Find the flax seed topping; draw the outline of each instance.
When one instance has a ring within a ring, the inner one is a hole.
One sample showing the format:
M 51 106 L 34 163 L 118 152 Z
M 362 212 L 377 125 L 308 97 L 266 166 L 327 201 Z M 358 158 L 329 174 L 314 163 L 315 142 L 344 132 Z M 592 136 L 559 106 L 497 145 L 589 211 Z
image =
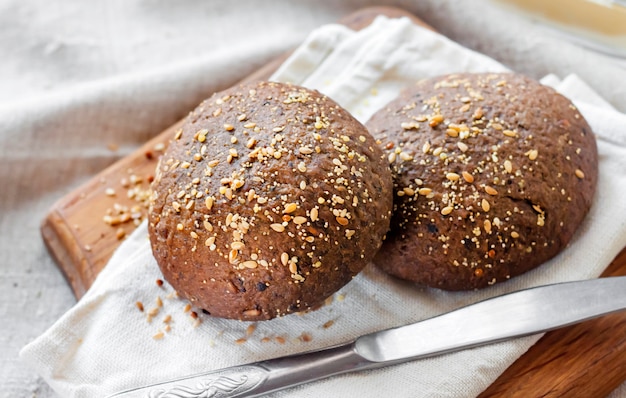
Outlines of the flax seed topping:
M 521 75 L 487 73 L 449 75 L 424 80 L 406 91 L 371 118 L 366 125 L 385 153 L 394 179 L 394 200 L 391 230 L 374 262 L 392 275 L 422 284 L 452 290 L 480 288 L 509 279 L 539 265 L 552 257 L 566 245 L 590 207 L 597 179 L 597 149 L 592 131 L 578 111 L 568 100 L 551 89 Z M 413 154 L 412 160 L 399 161 L 400 153 Z
M 153 251 L 166 280 L 196 307 L 205 309 L 213 316 L 250 320 L 261 320 L 318 307 L 325 299 L 345 284 L 364 267 L 381 245 L 390 221 L 392 201 L 391 177 L 386 156 L 361 124 L 333 101 L 317 92 L 285 84 L 261 82 L 232 88 L 207 100 L 191 113 L 162 157 L 153 184 L 149 229 Z M 413 153 L 400 151 L 397 155 L 400 162 L 414 162 Z M 414 193 L 419 187 L 406 187 L 405 193 Z

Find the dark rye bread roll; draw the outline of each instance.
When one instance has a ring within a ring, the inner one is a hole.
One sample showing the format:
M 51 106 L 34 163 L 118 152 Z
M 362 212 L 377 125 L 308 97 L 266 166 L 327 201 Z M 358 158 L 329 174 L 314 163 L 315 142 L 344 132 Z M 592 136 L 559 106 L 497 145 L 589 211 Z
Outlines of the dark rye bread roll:
M 374 262 L 388 273 L 419 284 L 449 290 L 481 288 L 506 280 L 536 267 L 554 256 L 567 245 L 591 206 L 598 174 L 597 148 L 592 130 L 573 104 L 552 89 L 521 75 L 488 73 L 450 75 L 421 81 L 372 117 L 365 125 L 385 149 L 394 177 L 394 210 L 390 231 Z
M 347 283 L 371 261 L 389 227 L 392 204 L 392 179 L 384 154 L 362 124 L 333 101 L 318 92 L 286 84 L 262 82 L 235 87 L 214 95 L 191 113 L 161 158 L 152 188 L 153 194 L 149 216 L 149 231 L 153 252 L 166 280 L 185 298 L 214 316 L 246 320 L 262 320 L 318 307 L 331 295 Z

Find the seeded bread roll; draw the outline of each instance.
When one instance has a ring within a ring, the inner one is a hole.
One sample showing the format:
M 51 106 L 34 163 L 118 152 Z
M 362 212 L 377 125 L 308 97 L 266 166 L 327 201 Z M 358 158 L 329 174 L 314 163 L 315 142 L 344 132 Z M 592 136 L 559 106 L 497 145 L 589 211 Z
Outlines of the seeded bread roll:
M 369 130 L 385 149 L 394 177 L 394 210 L 390 233 L 374 262 L 389 274 L 420 284 L 448 290 L 460 290 L 481 288 L 506 280 L 536 267 L 554 256 L 567 245 L 591 206 L 596 185 L 598 170 L 596 142 L 590 127 L 572 103 L 552 89 L 518 74 L 460 74 L 427 79 L 420 82 L 373 116 L 367 123 Z
M 246 320 L 262 320 L 319 307 L 325 299 L 347 283 L 372 259 L 389 227 L 392 203 L 392 178 L 384 155 L 364 126 L 333 101 L 318 92 L 286 84 L 262 82 L 235 87 L 217 94 L 204 102 L 190 114 L 161 159 L 152 188 L 153 194 L 149 216 L 149 230 L 153 253 L 165 277 L 179 294 L 214 316 Z

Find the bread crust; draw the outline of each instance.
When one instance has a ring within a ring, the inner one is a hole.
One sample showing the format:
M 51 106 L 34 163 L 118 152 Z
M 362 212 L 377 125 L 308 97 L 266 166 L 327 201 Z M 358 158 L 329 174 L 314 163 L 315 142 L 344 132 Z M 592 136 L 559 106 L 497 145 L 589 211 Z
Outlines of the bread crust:
M 155 178 L 149 216 L 149 232 L 153 252 L 166 280 L 185 298 L 214 316 L 246 320 L 262 320 L 319 307 L 325 299 L 347 283 L 371 261 L 389 227 L 392 202 L 391 175 L 382 152 L 364 126 L 332 100 L 316 91 L 281 83 L 257 82 L 232 88 L 212 96 L 190 114 L 160 160 Z
M 598 172 L 598 160 L 595 138 L 589 125 L 570 101 L 552 89 L 520 74 L 483 73 L 448 75 L 420 81 L 373 116 L 365 125 L 386 151 L 394 179 L 394 214 L 389 235 L 374 262 L 391 275 L 424 285 L 449 290 L 479 289 L 503 281 L 533 269 L 554 256 L 568 244 L 590 208 L 596 187 Z

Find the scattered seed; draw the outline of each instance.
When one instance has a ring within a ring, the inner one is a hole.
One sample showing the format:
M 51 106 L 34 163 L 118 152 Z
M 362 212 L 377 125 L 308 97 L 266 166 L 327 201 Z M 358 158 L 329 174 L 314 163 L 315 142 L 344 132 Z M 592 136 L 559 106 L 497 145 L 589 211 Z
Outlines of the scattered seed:
M 435 127 L 439 125 L 444 119 L 442 115 L 441 114 L 437 114 L 433 116 L 432 116 L 429 121 L 429 125 L 432 127 Z
M 490 220 L 486 219 L 487 220 L 484 220 L 483 224 L 485 232 L 490 233 L 491 231 L 491 224 Z
M 294 212 L 297 208 L 298 207 L 296 203 L 290 203 L 286 205 L 283 212 L 284 214 L 288 214 Z
M 580 179 L 584 179 L 585 175 L 583 171 L 579 169 L 576 169 L 575 172 L 576 177 L 578 177 Z
M 512 164 L 510 160 L 505 160 L 504 165 L 505 170 L 509 173 L 513 172 L 512 171 Z
M 455 209 L 451 206 L 446 206 L 441 210 L 441 214 L 444 215 L 448 215 Z
M 245 244 L 242 242 L 232 242 L 231 245 L 231 249 L 238 250 L 242 250 L 245 248 Z
M 289 271 L 293 274 L 297 274 L 298 270 L 297 268 L 297 264 L 293 262 L 290 262 L 288 263 L 289 267 Z
M 418 129 L 419 129 L 419 124 L 415 122 L 402 122 L 401 124 L 401 128 L 405 130 Z
M 297 216 L 293 218 L 293 222 L 298 225 L 302 224 L 308 221 L 307 220 L 305 217 L 301 216 Z
M 401 152 L 399 155 L 401 160 L 405 161 L 409 161 L 413 160 L 413 157 L 409 154 L 405 152 Z
M 465 181 L 469 183 L 473 183 L 474 181 L 474 177 L 468 172 L 463 170 L 462 175 Z
M 483 211 L 488 212 L 490 209 L 490 204 L 486 199 L 482 199 L 481 204 L 481 208 L 482 206 Z
M 545 219 L 543 214 L 538 214 L 537 221 L 537 225 L 540 226 L 544 226 L 545 224 Z
M 214 201 L 213 197 L 207 197 L 205 200 L 205 205 L 208 210 L 211 210 L 213 206 L 214 202 Z
M 420 188 L 418 192 L 421 195 L 426 196 L 432 193 L 432 189 L 428 188 Z
M 237 259 L 238 255 L 238 251 L 236 250 L 230 250 L 228 257 L 230 265 L 231 264 L 235 264 L 239 261 Z
M 458 137 L 459 133 L 460 132 L 455 129 L 449 128 L 446 130 L 446 134 L 451 137 L 455 138 Z
M 255 316 L 259 316 L 261 313 L 261 311 L 257 309 L 248 309 L 250 310 L 245 310 L 243 313 L 244 316 L 248 316 L 250 317 Z
M 348 225 L 349 221 L 347 218 L 343 217 L 336 217 L 336 221 L 340 224 L 344 226 Z
M 483 111 L 482 107 L 480 107 L 476 109 L 473 115 L 473 119 L 476 120 L 478 120 L 482 118 L 484 114 L 484 109 Z
M 299 340 L 303 342 L 308 342 L 312 341 L 312 338 L 310 334 L 306 333 L 303 332 L 299 337 Z
M 248 261 L 244 261 L 242 264 L 245 268 L 254 269 L 258 267 L 258 263 L 256 261 L 252 260 L 246 260 Z
M 252 149 L 256 145 L 257 141 L 255 138 L 251 138 L 247 141 L 246 146 L 247 148 Z
M 144 311 L 144 307 L 142 302 L 141 301 L 137 301 L 135 304 L 136 306 L 139 310 L 139 311 L 143 312 Z
M 461 178 L 460 177 L 457 173 L 450 172 L 446 174 L 446 178 L 451 181 L 457 181 Z
M 278 232 L 282 232 L 286 229 L 285 228 L 282 224 L 278 223 L 274 223 L 269 226 L 275 231 Z
M 486 193 L 493 196 L 498 194 L 497 190 L 490 186 L 485 186 L 484 189 Z

